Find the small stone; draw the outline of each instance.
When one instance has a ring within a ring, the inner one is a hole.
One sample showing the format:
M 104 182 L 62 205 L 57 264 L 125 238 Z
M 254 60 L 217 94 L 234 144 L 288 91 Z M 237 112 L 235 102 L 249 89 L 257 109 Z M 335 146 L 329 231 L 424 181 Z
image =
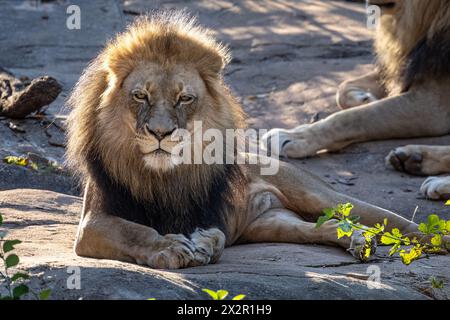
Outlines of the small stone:
M 24 128 L 17 124 L 13 122 L 9 122 L 8 125 L 8 126 L 12 131 L 20 133 L 26 133 L 26 130 Z

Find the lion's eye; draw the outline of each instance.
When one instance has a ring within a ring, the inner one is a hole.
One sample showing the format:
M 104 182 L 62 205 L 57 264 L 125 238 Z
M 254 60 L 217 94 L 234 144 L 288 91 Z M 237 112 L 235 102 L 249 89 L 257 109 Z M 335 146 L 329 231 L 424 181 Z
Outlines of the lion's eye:
M 192 95 L 184 94 L 185 95 L 181 95 L 179 99 L 179 103 L 182 104 L 191 104 L 195 99 L 196 98 Z
M 141 90 L 137 89 L 136 89 L 132 91 L 132 93 L 133 99 L 139 102 L 144 102 L 147 96 L 145 92 Z

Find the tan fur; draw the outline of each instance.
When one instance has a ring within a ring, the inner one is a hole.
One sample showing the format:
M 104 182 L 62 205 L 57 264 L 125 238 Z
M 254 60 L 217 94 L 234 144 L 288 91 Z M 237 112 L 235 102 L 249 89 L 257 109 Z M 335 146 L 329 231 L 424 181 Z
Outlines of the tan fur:
M 73 110 L 69 120 L 69 161 L 85 180 L 86 186 L 83 211 L 75 246 L 76 253 L 83 256 L 114 259 L 138 263 L 157 268 L 180 268 L 207 264 L 218 260 L 225 246 L 240 242 L 258 242 L 262 241 L 331 244 L 354 250 L 353 254 L 359 258 L 364 237 L 357 233 L 350 239 L 336 237 L 336 226 L 331 222 L 317 230 L 314 223 L 324 208 L 351 201 L 355 206 L 354 213 L 361 216 L 361 222 L 371 225 L 388 217 L 390 228 L 397 227 L 404 232 L 417 231 L 417 225 L 393 213 L 338 193 L 309 173 L 281 161 L 278 174 L 271 176 L 261 176 L 259 165 L 241 165 L 243 177 L 237 181 L 227 196 L 230 204 L 225 213 L 226 235 L 217 228 L 197 229 L 190 235 L 159 234 L 155 229 L 113 216 L 98 208 L 100 194 L 92 179 L 94 174 L 86 162 L 93 153 L 99 156 L 106 171 L 115 181 L 127 187 L 135 199 L 148 199 L 157 194 L 159 198 L 153 200 L 164 204 L 168 201 L 182 213 L 192 195 L 215 192 L 209 188 L 214 173 L 225 169 L 220 165 L 183 165 L 170 169 L 146 165 L 141 149 L 155 143 L 154 139 L 145 138 L 135 132 L 132 114 L 130 110 L 132 86 L 140 83 L 139 76 L 150 81 L 156 87 L 154 95 L 163 94 L 165 102 L 170 103 L 171 95 L 164 90 L 177 90 L 177 85 L 170 87 L 171 80 L 180 79 L 192 86 L 199 92 L 197 110 L 194 118 L 203 120 L 207 127 L 223 129 L 243 127 L 243 111 L 222 81 L 221 71 L 229 57 L 223 46 L 219 45 L 202 30 L 182 15 L 178 14 L 164 17 L 141 19 L 106 48 L 82 77 L 70 99 Z M 187 187 L 184 194 L 174 194 L 165 180 L 169 174 L 177 176 L 177 184 Z M 204 81 L 207 90 L 197 83 L 198 76 Z
M 262 145 L 267 147 L 272 139 L 278 139 L 280 147 L 275 153 L 286 157 L 299 158 L 314 156 L 320 151 L 336 151 L 354 143 L 367 141 L 400 138 L 429 137 L 450 134 L 450 79 L 447 52 L 450 41 L 450 2 L 443 0 L 372 0 L 368 3 L 379 5 L 383 8 L 380 25 L 376 33 L 375 48 L 378 59 L 378 70 L 362 77 L 344 82 L 339 88 L 337 95 L 338 106 L 345 110 L 338 112 L 319 122 L 300 126 L 291 130 L 274 129 L 263 138 Z M 405 155 L 402 150 L 393 151 L 388 157 L 387 162 L 393 164 L 395 168 L 414 174 L 450 173 L 450 164 L 444 160 L 436 162 L 431 159 L 442 157 L 447 158 L 450 153 L 443 154 L 442 149 L 435 153 L 435 149 L 424 147 L 424 152 L 416 152 L 415 160 Z M 422 54 L 418 62 L 411 62 L 411 54 L 421 43 L 430 46 L 436 46 L 426 52 L 433 55 L 428 62 Z M 426 63 L 426 68 L 418 68 L 410 63 Z M 393 2 L 396 7 L 389 9 L 382 6 Z M 436 45 L 436 35 L 440 37 Z

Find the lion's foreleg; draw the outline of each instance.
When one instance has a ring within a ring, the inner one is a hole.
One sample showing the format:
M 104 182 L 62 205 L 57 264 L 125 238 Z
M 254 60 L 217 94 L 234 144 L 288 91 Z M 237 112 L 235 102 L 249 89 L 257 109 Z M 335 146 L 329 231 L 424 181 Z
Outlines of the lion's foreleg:
M 160 235 L 155 229 L 102 213 L 95 213 L 90 211 L 85 213 L 80 225 L 75 246 L 75 251 L 78 255 L 96 258 L 113 259 L 147 265 L 154 268 L 163 268 L 172 269 L 203 265 L 217 261 L 224 247 L 225 237 L 219 229 L 197 230 L 189 237 L 179 234 Z
M 240 240 L 243 242 L 276 242 L 306 244 L 322 244 L 342 247 L 358 258 L 362 257 L 365 241 L 361 231 L 355 231 L 351 237 L 343 237 L 338 240 L 336 220 L 332 220 L 328 221 L 318 228 L 312 223 L 304 221 L 295 213 L 285 209 L 271 209 L 260 216 L 250 224 L 244 232 Z M 376 246 L 375 240 L 371 245 L 374 253 Z

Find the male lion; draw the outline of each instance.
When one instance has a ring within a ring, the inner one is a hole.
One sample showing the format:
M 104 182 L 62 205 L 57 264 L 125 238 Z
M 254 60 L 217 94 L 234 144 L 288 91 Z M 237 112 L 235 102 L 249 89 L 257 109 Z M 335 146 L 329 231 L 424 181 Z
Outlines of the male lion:
M 313 156 L 320 150 L 335 151 L 357 142 L 386 139 L 440 136 L 450 134 L 450 2 L 446 0 L 370 0 L 368 4 L 379 5 L 382 14 L 380 24 L 376 34 L 375 49 L 377 56 L 378 67 L 376 71 L 357 79 L 345 82 L 338 88 L 337 99 L 339 106 L 345 110 L 336 113 L 323 120 L 313 124 L 303 125 L 291 130 L 274 129 L 262 138 L 262 145 L 268 146 L 276 133 L 280 148 L 274 152 L 293 159 Z M 450 173 L 450 146 L 431 146 L 409 145 L 392 151 L 385 160 L 399 170 L 418 175 L 436 175 Z M 431 199 L 450 198 L 450 177 L 434 177 L 426 180 L 420 190 Z
M 390 228 L 398 227 L 403 233 L 417 232 L 417 225 L 393 213 L 338 193 L 314 176 L 286 163 L 280 163 L 278 175 L 261 176 L 259 165 L 217 164 L 173 164 L 170 154 L 176 142 L 171 139 L 178 128 L 193 134 L 193 121 L 203 121 L 204 128 L 231 129 L 244 127 L 243 111 L 222 81 L 222 70 L 229 59 L 226 48 L 219 44 L 193 21 L 180 13 L 158 13 L 137 20 L 126 32 L 117 36 L 87 69 L 77 85 L 69 101 L 73 109 L 69 120 L 68 159 L 81 174 L 86 184 L 83 209 L 74 251 L 82 256 L 123 260 L 158 268 L 177 268 L 204 265 L 218 260 L 225 246 L 247 242 L 283 242 L 337 245 L 350 250 L 356 257 L 361 257 L 364 238 L 359 232 L 348 238 L 337 239 L 335 221 L 330 221 L 317 229 L 314 223 L 325 208 L 348 202 L 355 204 L 354 213 L 361 217 L 361 223 L 369 225 L 388 219 Z M 206 147 L 194 143 L 192 147 Z

